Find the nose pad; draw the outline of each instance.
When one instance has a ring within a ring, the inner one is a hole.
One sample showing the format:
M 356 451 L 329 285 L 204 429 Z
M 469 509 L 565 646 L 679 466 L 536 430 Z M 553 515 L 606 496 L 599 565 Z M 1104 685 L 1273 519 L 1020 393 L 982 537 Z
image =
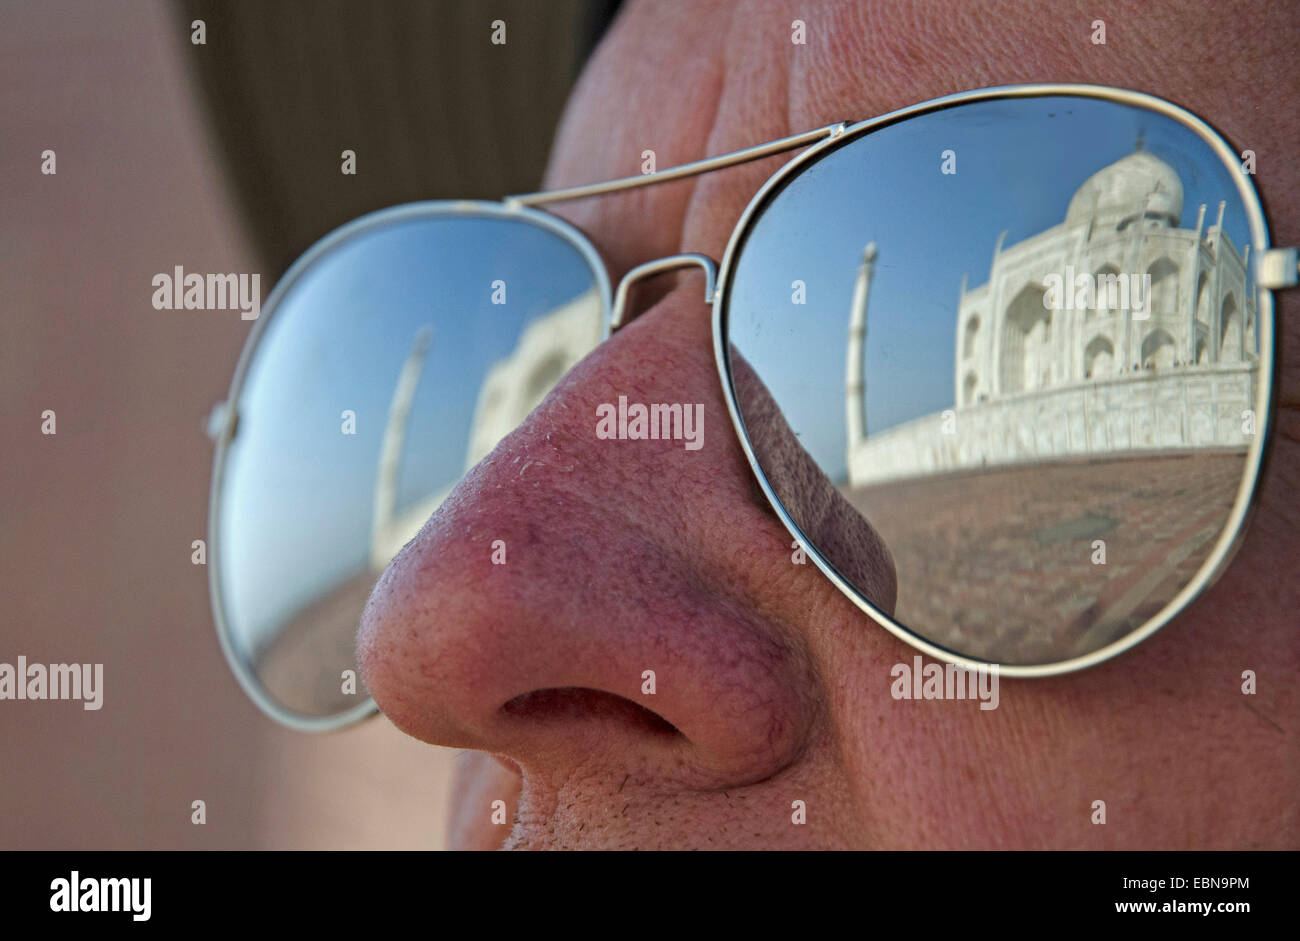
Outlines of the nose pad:
M 706 281 L 704 303 L 713 304 L 717 273 L 716 263 L 706 255 L 695 253 L 683 253 L 657 259 L 640 265 L 628 271 L 620 281 L 615 298 L 609 328 L 611 335 L 633 318 L 627 317 L 627 312 L 631 287 L 638 281 L 671 270 L 697 265 L 703 269 Z

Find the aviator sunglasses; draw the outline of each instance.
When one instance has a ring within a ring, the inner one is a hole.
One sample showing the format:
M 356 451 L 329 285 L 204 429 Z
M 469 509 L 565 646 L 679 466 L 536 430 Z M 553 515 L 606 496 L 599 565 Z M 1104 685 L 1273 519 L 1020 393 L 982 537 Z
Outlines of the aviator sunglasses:
M 1095 665 L 1149 637 L 1203 592 L 1226 567 L 1246 527 L 1269 438 L 1275 366 L 1273 290 L 1297 284 L 1297 249 L 1271 249 L 1249 150 L 1240 155 L 1198 116 L 1151 95 L 1091 85 L 1022 85 L 959 93 L 855 124 L 842 123 L 655 173 L 490 202 L 433 200 L 367 214 L 325 237 L 292 265 L 265 303 L 208 429 L 216 443 L 208 539 L 212 606 L 222 650 L 243 688 L 270 717 L 301 731 L 336 729 L 377 711 L 357 676 L 354 643 L 362 609 L 379 575 L 468 470 L 523 421 L 570 368 L 626 322 L 629 290 L 640 279 L 684 266 L 703 269 L 719 378 L 733 428 L 765 497 L 791 535 L 791 564 L 810 561 L 874 622 L 934 659 L 1019 677 L 1048 676 Z M 583 233 L 540 207 L 688 177 L 806 147 L 762 186 L 739 219 L 720 263 L 694 252 L 657 259 L 629 270 L 613 293 L 605 264 Z M 773 445 L 776 419 L 848 509 L 838 515 L 809 511 L 807 475 L 789 474 L 789 436 Z M 848 523 L 878 532 L 897 579 L 888 596 Z M 658 430 L 676 437 L 678 416 L 662 411 Z

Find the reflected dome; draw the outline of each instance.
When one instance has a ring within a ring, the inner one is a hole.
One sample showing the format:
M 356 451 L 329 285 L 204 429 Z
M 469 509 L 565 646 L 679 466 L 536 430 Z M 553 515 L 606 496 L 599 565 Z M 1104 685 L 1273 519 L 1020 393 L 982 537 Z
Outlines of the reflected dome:
M 1183 190 L 1179 176 L 1167 163 L 1145 151 L 1139 150 L 1105 167 L 1087 179 L 1071 198 L 1066 217 L 1066 225 L 1095 221 L 1109 221 L 1122 225 L 1144 214 L 1149 218 L 1155 218 L 1177 227 L 1182 214 Z

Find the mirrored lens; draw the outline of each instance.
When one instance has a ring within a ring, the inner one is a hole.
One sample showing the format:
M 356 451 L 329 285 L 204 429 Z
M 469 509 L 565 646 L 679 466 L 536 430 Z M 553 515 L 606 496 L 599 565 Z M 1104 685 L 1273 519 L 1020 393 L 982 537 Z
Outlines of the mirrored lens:
M 915 636 L 967 658 L 1019 665 L 1059 663 L 1095 652 L 1137 631 L 1196 579 L 1214 549 L 1256 464 L 1248 453 L 1261 427 L 1258 393 L 1267 395 L 1270 365 L 1260 363 L 1260 304 L 1251 272 L 1252 218 L 1236 182 L 1240 176 L 1192 128 L 1158 111 L 1088 97 L 1056 96 L 969 102 L 907 119 L 838 145 L 774 190 L 751 223 L 729 281 L 725 313 L 738 407 L 763 472 L 794 521 L 841 575 Z M 768 426 L 783 422 L 821 473 L 798 475 Z M 893 565 L 897 590 L 865 575 Z M 867 521 L 880 540 L 857 538 L 844 530 Z
M 463 474 L 521 422 L 565 372 L 599 342 L 608 291 L 605 275 L 574 241 L 528 218 L 500 211 L 392 210 L 323 245 L 290 273 L 251 356 L 236 403 L 238 419 L 222 470 L 213 550 L 227 647 L 250 681 L 280 710 L 308 719 L 343 714 L 369 703 L 355 665 L 354 644 L 360 614 L 379 573 L 436 509 Z

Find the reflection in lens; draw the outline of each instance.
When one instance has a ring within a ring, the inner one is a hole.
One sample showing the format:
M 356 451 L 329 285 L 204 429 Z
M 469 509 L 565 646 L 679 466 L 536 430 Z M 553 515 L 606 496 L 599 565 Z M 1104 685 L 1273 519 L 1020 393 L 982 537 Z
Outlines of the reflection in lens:
M 237 428 L 227 450 L 220 495 L 217 547 L 221 604 L 228 645 L 262 691 L 280 708 L 300 717 L 336 717 L 367 701 L 356 672 L 354 645 L 360 614 L 379 573 L 434 512 L 461 477 L 527 416 L 564 373 L 599 342 L 607 284 L 578 247 L 550 228 L 498 212 L 405 212 L 334 242 L 308 266 L 290 274 L 250 360 L 237 403 Z
M 1226 524 L 1246 468 L 1261 380 L 1259 305 L 1250 271 L 1251 227 L 1232 173 L 1197 134 L 1176 120 L 1145 109 L 1088 98 L 1047 97 L 968 103 L 894 124 L 832 150 L 773 196 L 754 222 L 727 290 L 730 350 L 750 363 L 817 464 L 884 539 L 898 574 L 895 619 L 922 638 L 967 657 L 1011 664 L 1055 663 L 1094 652 L 1144 625 L 1196 576 Z M 777 475 L 771 486 L 798 523 L 800 493 Z M 827 555 L 842 575 L 853 565 Z

